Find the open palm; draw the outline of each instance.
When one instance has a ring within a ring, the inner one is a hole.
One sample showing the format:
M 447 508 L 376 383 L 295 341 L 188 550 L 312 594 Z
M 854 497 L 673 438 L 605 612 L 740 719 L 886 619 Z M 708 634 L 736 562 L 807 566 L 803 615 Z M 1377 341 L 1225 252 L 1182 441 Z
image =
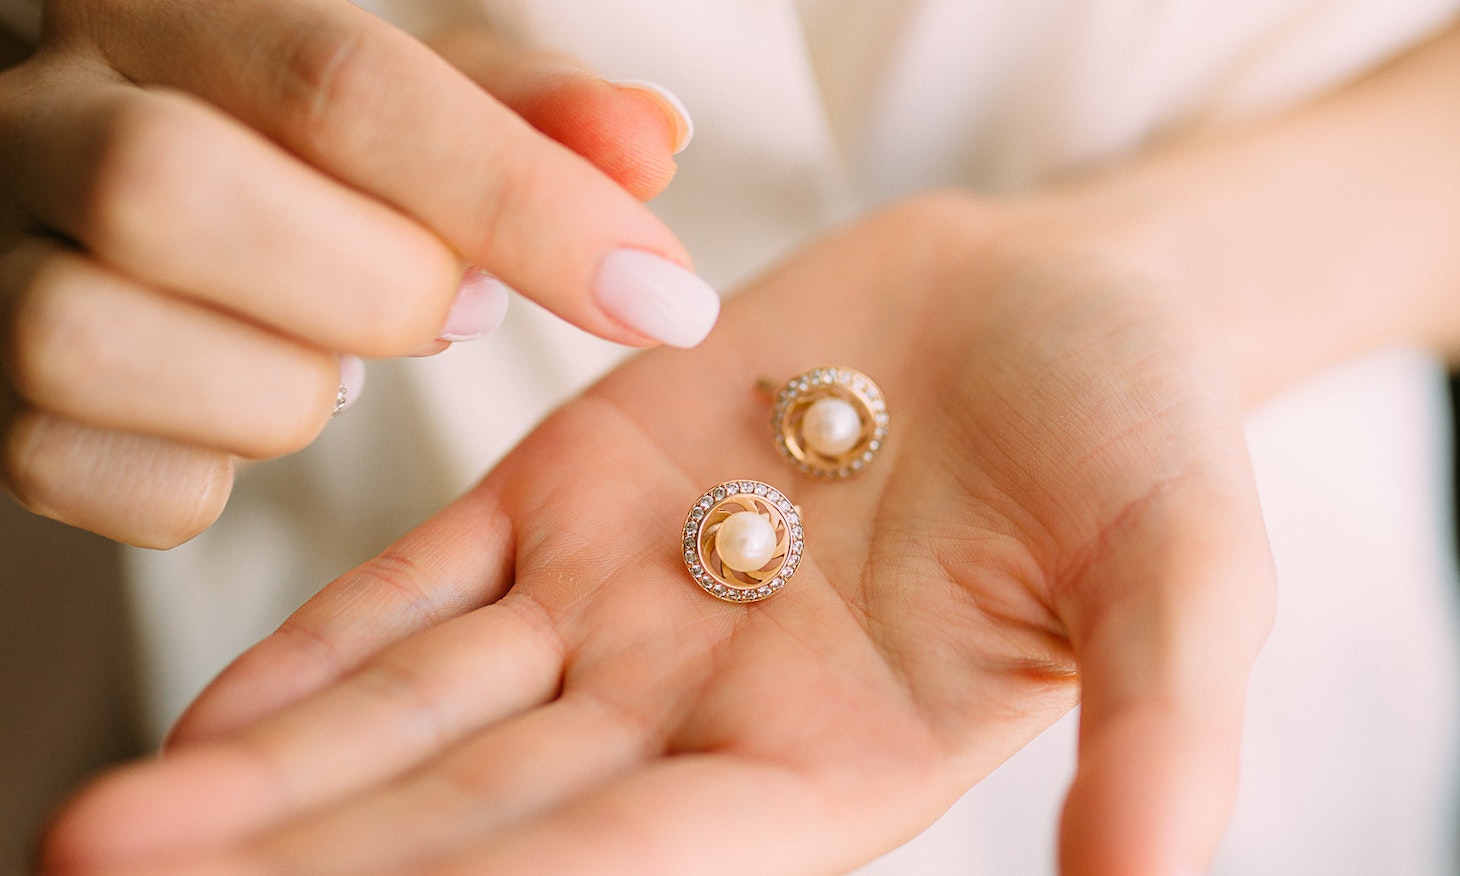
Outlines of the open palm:
M 327 587 L 278 632 L 237 662 L 186 716 L 166 757 L 107 777 L 73 805 L 49 839 L 51 864 L 216 872 L 821 873 L 847 869 L 905 840 L 1077 702 L 1083 702 L 1080 765 L 1063 826 L 1063 868 L 1072 873 L 1168 873 L 1204 865 L 1231 804 L 1246 678 L 1271 612 L 1273 580 L 1229 375 L 1204 324 L 1161 289 L 1092 260 L 1000 245 L 995 210 L 943 197 L 900 206 L 816 245 L 736 298 L 712 339 L 694 352 L 658 351 L 638 357 L 548 420 L 474 490 L 371 563 Z M 769 481 L 801 506 L 807 549 L 794 579 L 774 598 L 748 606 L 714 600 L 690 580 L 680 555 L 683 517 L 706 486 L 733 479 Z M 875 464 L 848 481 L 815 481 L 793 473 L 775 452 L 756 378 L 782 378 L 821 364 L 851 365 L 876 378 L 888 398 L 893 431 Z

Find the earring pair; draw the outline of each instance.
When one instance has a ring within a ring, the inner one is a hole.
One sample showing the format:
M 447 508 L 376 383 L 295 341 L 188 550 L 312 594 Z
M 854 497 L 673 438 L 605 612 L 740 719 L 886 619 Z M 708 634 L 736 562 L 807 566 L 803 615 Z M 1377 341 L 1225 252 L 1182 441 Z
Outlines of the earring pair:
M 777 489 L 760 480 L 738 480 L 715 485 L 700 496 L 687 514 L 683 532 L 684 563 L 694 581 L 707 593 L 727 602 L 745 603 L 763 600 L 782 590 L 799 567 L 805 544 L 800 508 Z M 798 375 L 776 390 L 763 381 L 757 385 L 772 396 L 772 437 L 777 449 L 798 472 L 821 478 L 849 478 L 871 465 L 885 444 L 890 420 L 884 396 L 874 380 L 854 369 L 841 366 L 823 366 Z

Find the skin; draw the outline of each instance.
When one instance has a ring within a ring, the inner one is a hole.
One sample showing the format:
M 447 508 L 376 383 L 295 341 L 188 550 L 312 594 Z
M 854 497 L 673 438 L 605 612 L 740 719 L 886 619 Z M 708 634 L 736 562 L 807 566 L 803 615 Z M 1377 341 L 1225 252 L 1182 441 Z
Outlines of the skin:
M 1077 701 L 1082 703 L 1079 766 L 1061 824 L 1061 871 L 1073 874 L 1197 873 L 1207 864 L 1231 805 L 1247 676 L 1270 619 L 1275 585 L 1241 431 L 1242 408 L 1344 357 L 1401 341 L 1448 353 L 1456 336 L 1460 168 L 1449 145 L 1459 141 L 1460 35 L 1452 31 L 1298 113 L 1168 146 L 1064 187 L 997 204 L 959 193 L 923 197 L 862 220 L 811 246 L 736 296 L 711 340 L 693 352 L 654 351 L 637 358 L 551 417 L 474 490 L 373 561 L 337 580 L 225 673 L 182 720 L 164 757 L 108 775 L 63 813 L 46 844 L 45 865 L 55 872 L 807 873 L 841 871 L 905 839 Z M 699 592 L 680 565 L 677 534 L 687 507 L 707 484 L 753 476 L 781 485 L 806 511 L 807 559 L 785 592 L 756 606 L 723 605 Z M 770 446 L 754 379 L 842 361 L 875 375 L 891 402 L 894 434 L 873 468 L 849 483 L 827 484 L 790 477 Z
M 599 260 L 617 247 L 634 247 L 689 265 L 678 241 L 642 204 L 672 178 L 677 115 L 643 90 L 619 89 L 558 58 L 518 53 L 507 67 L 477 64 L 475 82 L 427 47 L 349 4 L 322 0 L 47 2 L 45 36 L 31 58 L 0 76 L 0 448 L 0 476 L 31 510 L 132 544 L 169 548 L 211 525 L 228 498 L 236 459 L 266 459 L 297 451 L 319 435 L 335 406 L 340 354 L 377 357 L 433 353 L 466 264 L 478 265 L 585 330 L 628 345 L 652 343 L 599 309 L 589 289 Z M 656 144 L 625 159 L 618 143 Z M 482 46 L 448 40 L 446 53 Z
M 1144 284 L 1082 264 L 1006 265 L 986 241 L 994 217 L 953 197 L 909 204 L 825 242 L 738 297 L 714 338 L 690 354 L 645 355 L 554 416 L 475 491 L 375 564 L 331 586 L 273 642 L 250 654 L 181 725 L 174 756 L 101 785 L 56 835 L 56 870 L 239 844 L 229 865 L 265 871 L 599 872 L 634 848 L 633 873 L 800 873 L 851 866 L 918 828 L 1075 703 L 1083 686 L 1086 711 L 1077 844 L 1085 872 L 1169 872 L 1201 862 L 1232 792 L 1245 670 L 1263 637 L 1273 582 L 1240 430 L 1235 389 L 1221 390 L 1221 355 Z M 687 581 L 674 534 L 701 488 L 739 472 L 757 473 L 790 491 L 808 519 L 808 560 L 786 592 L 758 607 L 719 604 Z M 792 374 L 806 358 L 861 363 L 895 401 L 896 435 L 872 469 L 850 483 L 809 483 L 787 476 L 767 437 L 768 408 L 752 389 L 760 369 Z M 714 825 L 742 817 L 778 827 L 753 849 Z M 836 327 L 810 328 L 851 289 L 870 305 L 844 313 Z M 212 816 L 135 821 L 142 800 Z M 303 685 L 319 692 L 231 736 Z M 366 750 L 314 759 L 310 748 L 327 738 Z M 359 599 L 370 603 L 368 642 L 351 635 Z M 921 307 L 882 296 L 891 287 L 919 290 Z M 1116 814 L 1145 830 L 1108 833 Z

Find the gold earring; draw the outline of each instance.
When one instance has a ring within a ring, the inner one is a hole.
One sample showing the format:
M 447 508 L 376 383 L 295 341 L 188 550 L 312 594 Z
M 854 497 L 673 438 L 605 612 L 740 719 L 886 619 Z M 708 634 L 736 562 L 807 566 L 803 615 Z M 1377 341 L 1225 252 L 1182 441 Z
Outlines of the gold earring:
M 724 601 L 740 603 L 757 602 L 783 590 L 800 565 L 804 547 L 804 536 L 799 509 L 777 489 L 758 481 L 730 481 L 707 490 L 690 509 L 683 530 L 684 561 L 693 579 L 709 594 Z
M 890 420 L 883 394 L 874 380 L 860 372 L 844 366 L 823 366 L 803 373 L 790 380 L 775 393 L 772 417 L 772 432 L 777 449 L 801 472 L 819 477 L 845 478 L 859 472 L 872 462 L 885 444 Z

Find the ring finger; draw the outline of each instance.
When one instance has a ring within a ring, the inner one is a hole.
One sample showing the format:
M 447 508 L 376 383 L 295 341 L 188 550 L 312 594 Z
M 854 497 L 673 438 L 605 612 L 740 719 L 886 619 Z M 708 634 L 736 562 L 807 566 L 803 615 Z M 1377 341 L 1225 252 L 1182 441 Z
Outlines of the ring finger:
M 322 429 L 335 405 L 340 373 L 336 356 L 193 302 L 148 289 L 53 241 L 36 240 L 0 258 L 0 300 L 8 301 L 9 376 L 19 396 L 32 406 L 101 429 L 139 433 L 259 459 L 278 456 L 304 447 Z

